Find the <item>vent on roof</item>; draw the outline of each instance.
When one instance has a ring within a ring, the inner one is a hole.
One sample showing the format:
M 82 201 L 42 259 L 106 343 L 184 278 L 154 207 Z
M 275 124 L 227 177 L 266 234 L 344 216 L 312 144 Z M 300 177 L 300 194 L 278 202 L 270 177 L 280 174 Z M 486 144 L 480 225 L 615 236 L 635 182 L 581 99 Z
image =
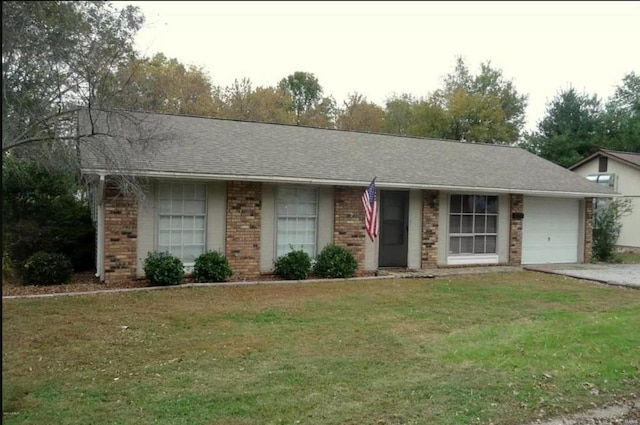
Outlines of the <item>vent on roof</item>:
M 601 173 L 599 174 L 591 174 L 587 176 L 587 179 L 596 183 L 615 189 L 615 177 L 616 177 L 614 173 Z

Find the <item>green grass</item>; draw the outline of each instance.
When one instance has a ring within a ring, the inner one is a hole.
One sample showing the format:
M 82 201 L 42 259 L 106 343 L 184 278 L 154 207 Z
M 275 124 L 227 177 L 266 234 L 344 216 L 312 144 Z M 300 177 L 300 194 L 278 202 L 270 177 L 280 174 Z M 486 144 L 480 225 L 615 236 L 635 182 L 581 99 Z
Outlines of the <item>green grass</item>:
M 616 253 L 616 257 L 620 259 L 622 263 L 627 264 L 640 264 L 640 253 Z
M 520 424 L 610 401 L 640 389 L 640 290 L 600 286 L 551 275 L 523 272 L 507 274 L 488 274 L 427 280 L 413 279 L 174 289 L 123 294 L 3 301 L 3 423 L 10 424 L 410 424 Z

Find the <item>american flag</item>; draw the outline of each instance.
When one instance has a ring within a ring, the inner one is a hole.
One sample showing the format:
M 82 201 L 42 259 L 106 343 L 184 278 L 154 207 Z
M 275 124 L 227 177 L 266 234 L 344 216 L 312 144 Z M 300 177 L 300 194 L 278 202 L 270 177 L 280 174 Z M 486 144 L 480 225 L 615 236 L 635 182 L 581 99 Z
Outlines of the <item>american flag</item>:
M 365 225 L 367 233 L 373 242 L 378 235 L 378 226 L 377 207 L 375 183 L 375 177 L 362 195 L 362 201 L 365 214 Z

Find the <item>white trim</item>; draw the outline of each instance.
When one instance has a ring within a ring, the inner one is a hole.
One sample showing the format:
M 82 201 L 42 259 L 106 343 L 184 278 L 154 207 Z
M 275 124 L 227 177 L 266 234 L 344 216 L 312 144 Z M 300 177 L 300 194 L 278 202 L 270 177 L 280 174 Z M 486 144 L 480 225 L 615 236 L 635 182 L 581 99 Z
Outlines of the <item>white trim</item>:
M 482 254 L 480 255 L 449 255 L 447 258 L 447 265 L 462 265 L 485 264 L 499 264 L 499 259 L 497 254 Z
M 227 181 L 231 180 L 279 183 L 293 183 L 319 185 L 360 186 L 365 187 L 369 185 L 370 181 L 333 180 L 329 179 L 307 178 L 275 176 L 263 176 L 233 175 L 175 172 L 129 170 L 83 169 L 82 173 L 93 174 L 132 175 L 145 177 L 168 178 L 185 178 L 207 180 L 211 181 L 218 180 Z M 426 184 L 392 183 L 376 182 L 377 188 L 386 189 L 422 189 L 456 191 L 483 193 L 515 193 L 534 196 L 583 198 L 584 197 L 616 197 L 621 196 L 618 192 L 609 194 L 588 192 L 574 192 L 505 188 L 477 187 L 441 185 Z
M 105 210 L 104 199 L 105 193 L 104 189 L 105 185 L 105 177 L 102 173 L 99 177 L 99 182 L 97 187 L 95 196 L 97 200 L 97 217 L 96 221 L 97 225 L 96 256 L 96 276 L 101 281 L 105 281 L 105 268 L 104 264 L 105 250 Z

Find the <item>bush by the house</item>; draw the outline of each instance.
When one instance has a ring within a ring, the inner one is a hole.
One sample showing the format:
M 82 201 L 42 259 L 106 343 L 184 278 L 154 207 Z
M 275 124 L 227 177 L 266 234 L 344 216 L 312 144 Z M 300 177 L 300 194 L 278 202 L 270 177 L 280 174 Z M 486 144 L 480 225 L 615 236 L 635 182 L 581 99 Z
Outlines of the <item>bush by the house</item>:
M 621 219 L 632 212 L 632 205 L 629 199 L 615 199 L 613 200 L 603 200 L 597 203 L 594 212 L 594 223 L 592 235 L 593 236 L 592 255 L 596 261 L 611 262 L 615 262 L 620 261 L 615 253 L 615 248 L 622 226 Z
M 65 255 L 58 253 L 37 252 L 28 258 L 23 267 L 22 274 L 25 283 L 37 285 L 55 285 L 69 282 L 73 272 L 72 263 Z
M 317 257 L 314 272 L 317 276 L 328 278 L 345 278 L 354 276 L 356 270 L 358 265 L 352 252 L 343 247 L 334 245 L 326 245 Z
M 311 258 L 307 253 L 301 250 L 294 250 L 276 259 L 274 263 L 274 270 L 277 275 L 285 279 L 292 280 L 302 280 L 307 278 L 311 270 Z
M 151 285 L 157 286 L 176 285 L 180 284 L 182 282 L 184 275 L 184 267 L 181 260 L 167 252 L 149 252 L 144 262 L 144 272 Z
M 227 259 L 224 255 L 216 251 L 210 251 L 200 255 L 195 261 L 193 273 L 197 282 L 222 282 L 232 276 L 232 272 Z
M 91 218 L 91 214 L 87 194 L 72 173 L 52 170 L 40 164 L 9 157 L 3 159 L 2 169 L 3 241 L 3 254 L 7 253 L 18 275 L 22 274 L 27 259 L 37 252 L 52 252 L 64 254 L 72 263 L 74 270 L 78 271 L 95 269 L 95 231 Z

